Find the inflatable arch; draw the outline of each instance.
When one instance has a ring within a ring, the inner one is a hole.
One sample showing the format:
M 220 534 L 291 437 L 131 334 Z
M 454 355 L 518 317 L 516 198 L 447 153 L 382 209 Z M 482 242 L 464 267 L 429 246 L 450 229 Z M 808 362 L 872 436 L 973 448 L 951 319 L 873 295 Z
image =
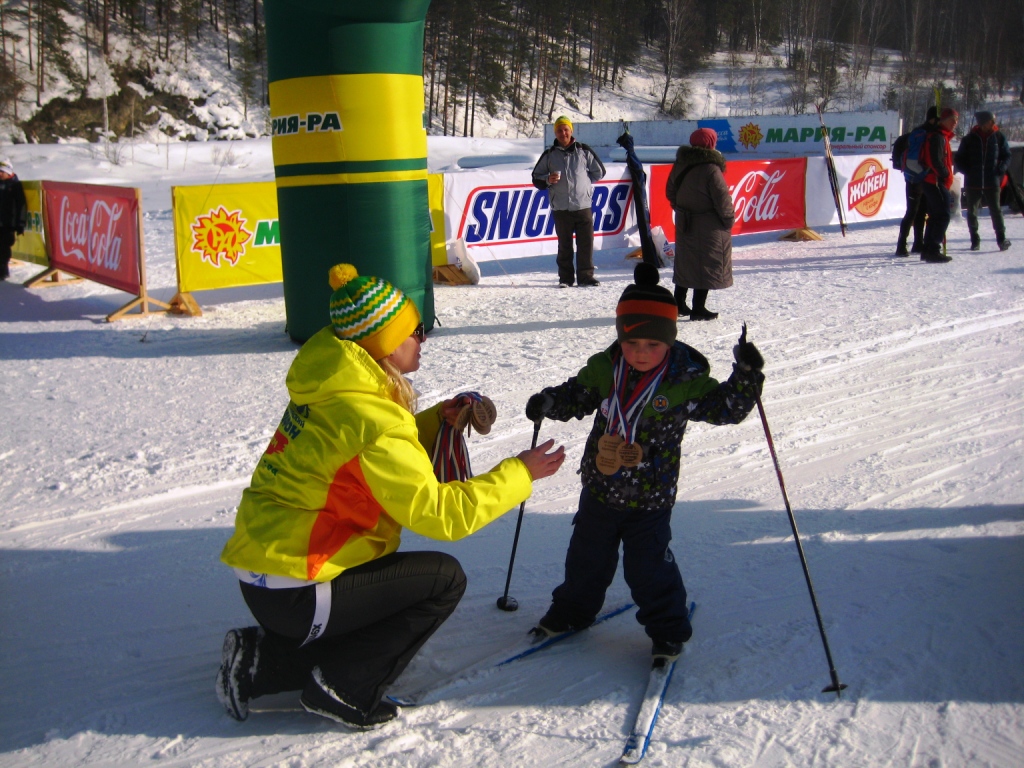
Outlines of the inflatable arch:
M 331 291 L 327 277 L 330 267 L 339 262 L 353 263 L 361 274 L 377 275 L 393 283 L 415 301 L 429 330 L 434 320 L 430 255 L 426 133 L 423 122 L 424 98 L 422 69 L 424 22 L 429 0 L 265 0 L 272 138 L 280 223 L 284 292 L 288 334 L 301 343 L 329 323 L 328 307 Z

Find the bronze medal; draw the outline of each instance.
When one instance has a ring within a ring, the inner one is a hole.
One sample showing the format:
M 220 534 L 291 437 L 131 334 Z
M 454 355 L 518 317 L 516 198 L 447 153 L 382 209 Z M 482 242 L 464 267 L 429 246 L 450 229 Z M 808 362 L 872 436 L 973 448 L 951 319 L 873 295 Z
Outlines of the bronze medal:
M 479 434 L 484 435 L 489 433 L 492 425 L 496 419 L 496 408 L 491 400 L 484 396 L 481 400 L 472 404 L 471 412 L 470 416 L 472 424 Z
M 459 411 L 455 421 L 455 429 L 457 432 L 461 432 L 466 429 L 471 417 L 471 412 L 472 408 L 468 403 L 467 405 L 462 406 Z
M 630 468 L 638 467 L 643 457 L 643 447 L 638 443 L 627 443 L 623 442 L 617 449 L 618 458 L 623 466 Z
M 595 460 L 596 465 L 599 471 L 607 475 L 613 475 L 621 468 L 622 462 L 619 456 L 619 447 L 625 444 L 623 438 L 617 435 L 605 434 L 598 441 L 598 454 Z

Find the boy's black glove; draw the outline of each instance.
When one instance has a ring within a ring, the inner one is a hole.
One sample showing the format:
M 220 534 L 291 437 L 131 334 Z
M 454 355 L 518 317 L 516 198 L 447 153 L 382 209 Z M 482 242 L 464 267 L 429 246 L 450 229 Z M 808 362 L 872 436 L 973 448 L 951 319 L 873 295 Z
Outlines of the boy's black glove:
M 533 395 L 528 399 L 525 411 L 527 418 L 536 423 L 541 421 L 546 415 L 554 404 L 554 400 L 552 396 L 544 391 Z
M 753 343 L 746 341 L 747 328 L 745 322 L 742 328 L 742 332 L 738 342 L 733 349 L 733 353 L 738 367 L 744 372 L 757 371 L 761 371 L 764 366 L 764 360 L 762 355 Z

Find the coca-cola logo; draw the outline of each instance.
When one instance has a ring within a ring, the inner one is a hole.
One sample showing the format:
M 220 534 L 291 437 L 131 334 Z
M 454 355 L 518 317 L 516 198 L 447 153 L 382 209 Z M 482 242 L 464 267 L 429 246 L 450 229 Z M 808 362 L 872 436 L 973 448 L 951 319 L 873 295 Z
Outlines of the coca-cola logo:
M 84 201 L 84 205 L 75 207 L 68 195 L 63 195 L 60 200 L 57 244 L 61 254 L 93 266 L 117 272 L 120 266 L 122 255 L 122 237 L 118 229 L 119 223 L 126 210 L 126 204 L 99 199 Z
M 776 170 L 767 171 L 761 170 L 747 172 L 731 190 L 736 220 L 746 222 L 752 221 L 760 222 L 773 220 L 778 217 L 780 204 L 780 194 L 774 189 L 786 175 L 786 171 Z

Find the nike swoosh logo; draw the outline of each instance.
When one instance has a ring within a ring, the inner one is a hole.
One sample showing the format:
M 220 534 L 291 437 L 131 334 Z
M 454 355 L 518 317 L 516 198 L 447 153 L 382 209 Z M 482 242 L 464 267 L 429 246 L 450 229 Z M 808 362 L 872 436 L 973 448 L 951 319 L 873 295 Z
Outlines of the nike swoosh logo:
M 630 325 L 624 325 L 623 328 L 624 332 L 629 333 L 633 330 L 639 327 L 648 323 L 648 321 L 644 321 Z

